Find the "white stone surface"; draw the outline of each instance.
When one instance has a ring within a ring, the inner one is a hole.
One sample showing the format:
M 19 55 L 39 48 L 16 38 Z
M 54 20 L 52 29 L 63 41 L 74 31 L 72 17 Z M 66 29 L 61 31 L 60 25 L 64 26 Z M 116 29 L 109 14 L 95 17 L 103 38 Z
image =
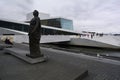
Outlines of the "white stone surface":
M 70 36 L 60 35 L 42 35 L 41 38 L 40 43 L 46 43 L 57 42 L 61 42 L 70 41 Z M 15 35 L 14 38 L 14 42 L 19 43 L 24 43 L 22 42 L 27 43 L 29 42 L 29 36 L 27 35 Z
M 93 38 L 86 36 L 81 36 L 83 37 L 77 36 L 63 35 L 43 35 L 42 34 L 40 43 L 46 43 L 61 42 L 70 41 L 70 44 L 75 45 L 86 46 L 99 47 L 110 48 L 114 48 L 119 49 L 120 47 L 120 36 L 107 35 L 101 36 L 103 37 L 97 36 L 93 36 Z M 29 33 L 14 30 L 8 29 L 6 29 L 6 33 L 7 31 L 11 31 L 13 33 L 18 34 L 13 36 L 13 41 L 17 43 L 23 43 L 23 42 L 27 43 L 29 42 L 29 38 L 27 34 Z M 1 37 L 4 35 L 0 36 L 0 38 L 3 38 Z M 3 29 L 2 27 L 1 31 Z
M 87 46 L 98 47 L 108 48 L 112 48 L 119 49 L 120 47 L 119 43 L 120 45 L 120 39 L 119 41 L 120 37 L 114 36 L 104 36 L 102 37 L 93 37 L 92 39 L 87 37 L 77 38 L 72 38 L 70 42 L 70 44 L 75 45 Z
M 97 41 L 110 44 L 120 46 L 120 36 L 107 35 L 105 35 L 101 37 L 99 36 L 93 36 L 93 38 L 92 39 L 87 37 L 83 37 L 83 38 L 95 41 Z

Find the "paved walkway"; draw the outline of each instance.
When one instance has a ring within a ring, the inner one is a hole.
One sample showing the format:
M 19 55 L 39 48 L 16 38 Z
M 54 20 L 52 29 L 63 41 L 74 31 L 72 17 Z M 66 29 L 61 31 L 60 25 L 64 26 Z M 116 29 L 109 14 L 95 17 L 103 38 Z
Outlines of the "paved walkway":
M 69 58 L 71 55 L 71 60 L 69 62 L 75 65 L 82 67 L 87 68 L 89 72 L 89 77 L 88 77 L 84 80 L 120 80 L 120 61 L 113 60 L 102 58 L 100 58 L 89 56 L 82 54 L 77 54 L 69 52 L 62 51 L 58 50 L 50 49 L 50 48 L 47 50 L 57 53 L 55 54 L 60 54 L 58 55 L 64 54 L 69 55 Z M 45 49 L 46 51 L 46 48 L 42 48 Z
M 74 54 L 74 53 L 62 51 L 61 50 L 57 50 L 49 48 L 41 48 L 42 54 L 43 52 L 46 56 L 50 57 L 49 58 L 48 62 L 39 64 L 32 65 L 28 64 L 25 62 L 15 57 L 10 55 L 5 54 L 4 55 L 2 51 L 0 51 L 0 74 L 4 73 L 5 72 L 10 75 L 7 76 L 13 76 L 13 74 L 16 74 L 16 77 L 12 77 L 15 78 L 18 80 L 24 80 L 25 77 L 25 79 L 34 80 L 39 80 L 39 76 L 36 76 L 35 73 L 40 74 L 42 75 L 40 76 L 43 76 L 39 70 L 40 68 L 41 70 L 44 66 L 43 65 L 49 66 L 47 65 L 51 64 L 50 61 L 55 61 L 57 60 L 59 62 L 64 62 L 64 61 L 70 64 L 81 68 L 85 68 L 88 69 L 89 73 L 89 77 L 88 77 L 83 80 L 120 80 L 120 66 L 119 62 L 113 63 L 114 61 L 112 62 L 111 60 L 107 59 L 107 60 L 105 59 L 103 60 L 88 56 Z M 29 75 L 31 76 L 24 76 L 28 73 L 25 72 L 29 72 Z M 19 74 L 21 74 L 21 75 L 19 79 L 17 79 Z M 10 80 L 7 78 L 7 79 L 4 77 L 5 78 L 1 80 L 8 80 L 6 79 Z M 21 48 L 25 49 L 24 47 Z M 19 44 L 18 46 L 20 46 Z M 31 77 L 32 75 L 32 79 Z M 108 62 L 105 62 L 106 61 Z

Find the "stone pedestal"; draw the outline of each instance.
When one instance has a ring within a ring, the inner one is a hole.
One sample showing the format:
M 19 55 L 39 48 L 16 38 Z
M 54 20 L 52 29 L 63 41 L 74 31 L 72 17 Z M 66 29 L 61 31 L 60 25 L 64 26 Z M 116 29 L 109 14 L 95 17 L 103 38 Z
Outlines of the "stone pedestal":
M 43 54 L 39 55 L 34 55 L 26 54 L 26 56 L 34 59 L 37 58 L 44 57 L 44 55 Z
M 16 56 L 16 57 L 21 59 L 31 64 L 43 62 L 47 60 L 47 58 L 45 56 L 36 58 L 31 58 L 26 56 L 26 54 L 29 54 L 29 51 L 20 49 L 18 48 L 6 48 L 5 51 L 5 53 L 9 53 L 14 56 Z

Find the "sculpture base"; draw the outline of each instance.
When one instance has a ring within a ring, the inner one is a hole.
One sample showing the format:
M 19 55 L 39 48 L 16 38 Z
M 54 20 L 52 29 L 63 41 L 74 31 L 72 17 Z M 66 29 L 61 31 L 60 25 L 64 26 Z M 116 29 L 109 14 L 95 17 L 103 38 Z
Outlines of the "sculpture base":
M 42 55 L 34 55 L 26 54 L 27 57 L 33 58 L 37 58 L 44 57 L 43 53 Z
M 33 55 L 32 58 L 29 53 L 29 51 L 24 50 L 17 48 L 6 48 L 5 51 L 5 53 L 9 53 L 14 56 L 27 62 L 31 64 L 39 63 L 44 62 L 47 60 L 47 57 L 43 56 L 35 57 L 33 59 Z M 29 55 L 29 57 L 28 57 L 25 55 Z

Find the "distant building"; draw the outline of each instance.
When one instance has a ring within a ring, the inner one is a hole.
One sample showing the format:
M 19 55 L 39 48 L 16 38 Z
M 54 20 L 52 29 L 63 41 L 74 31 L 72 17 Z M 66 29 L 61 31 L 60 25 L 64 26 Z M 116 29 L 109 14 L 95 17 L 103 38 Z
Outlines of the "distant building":
M 53 27 L 65 29 L 69 30 L 73 30 L 73 21 L 69 19 L 63 18 L 51 18 L 49 14 L 39 12 L 39 16 L 41 20 L 41 24 L 44 25 Z M 26 20 L 29 21 L 33 18 L 33 13 L 31 12 L 32 13 L 28 13 L 26 17 Z
M 68 19 L 62 18 L 53 18 L 49 19 L 41 20 L 41 24 L 43 25 L 50 26 L 58 28 L 66 29 L 71 30 L 73 30 L 73 21 Z
M 1 28 L 6 28 L 20 31 L 24 32 L 28 32 L 29 26 L 29 24 L 21 22 L 14 21 L 10 20 L 0 19 L 0 28 L 3 27 Z M 42 25 L 41 32 L 42 35 L 79 35 L 80 33 L 75 32 L 71 30 L 62 29 L 60 28 L 56 28 L 52 26 L 46 26 Z M 5 33 L 7 33 L 6 31 Z M 9 33 L 8 32 L 8 34 L 9 34 Z

